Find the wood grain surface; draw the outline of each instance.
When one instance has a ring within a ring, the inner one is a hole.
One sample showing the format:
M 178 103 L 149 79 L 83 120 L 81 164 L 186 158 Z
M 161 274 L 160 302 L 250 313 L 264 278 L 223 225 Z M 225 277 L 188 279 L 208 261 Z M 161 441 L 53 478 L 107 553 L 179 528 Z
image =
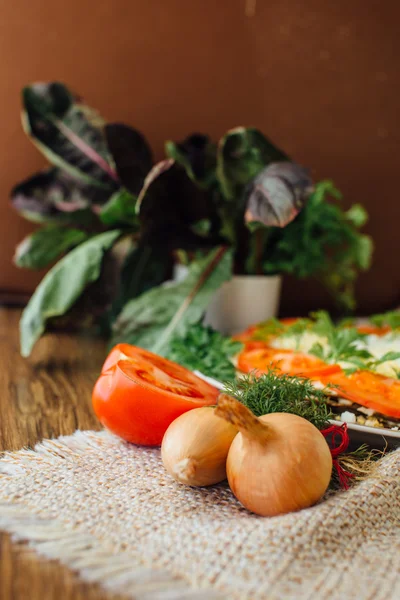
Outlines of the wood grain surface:
M 97 339 L 60 333 L 48 335 L 38 343 L 31 358 L 27 360 L 20 357 L 19 352 L 18 330 L 19 310 L 0 309 L 0 450 L 15 450 L 25 447 L 31 447 L 44 438 L 49 438 L 72 433 L 77 429 L 83 430 L 100 428 L 91 408 L 91 390 L 105 356 L 106 350 L 104 343 Z M 94 585 L 82 584 L 72 572 L 55 562 L 44 561 L 24 545 L 12 543 L 8 535 L 0 533 L 0 600 L 109 600 L 118 598 L 104 592 Z

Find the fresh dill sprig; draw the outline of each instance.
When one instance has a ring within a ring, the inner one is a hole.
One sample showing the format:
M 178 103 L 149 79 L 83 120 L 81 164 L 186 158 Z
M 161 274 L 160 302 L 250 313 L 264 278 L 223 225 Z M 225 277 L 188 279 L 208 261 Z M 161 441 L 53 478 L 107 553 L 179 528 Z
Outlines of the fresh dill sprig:
M 292 413 L 305 418 L 321 430 L 329 425 L 329 420 L 332 416 L 326 402 L 326 390 L 316 390 L 310 381 L 304 378 L 278 374 L 272 368 L 268 373 L 258 376 L 249 374 L 225 384 L 225 392 L 234 397 L 247 407 L 257 416 L 278 412 Z

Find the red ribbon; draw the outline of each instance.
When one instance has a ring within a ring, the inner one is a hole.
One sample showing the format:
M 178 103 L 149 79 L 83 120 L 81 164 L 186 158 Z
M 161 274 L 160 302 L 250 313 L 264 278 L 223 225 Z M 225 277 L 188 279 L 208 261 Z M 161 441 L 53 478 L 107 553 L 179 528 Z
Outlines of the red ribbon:
M 331 435 L 331 440 L 330 449 L 334 466 L 338 475 L 340 486 L 346 490 L 349 488 L 349 480 L 355 475 L 342 468 L 337 457 L 346 451 L 350 442 L 347 430 L 347 424 L 343 423 L 342 425 L 333 425 L 321 431 L 322 435 L 326 438 Z

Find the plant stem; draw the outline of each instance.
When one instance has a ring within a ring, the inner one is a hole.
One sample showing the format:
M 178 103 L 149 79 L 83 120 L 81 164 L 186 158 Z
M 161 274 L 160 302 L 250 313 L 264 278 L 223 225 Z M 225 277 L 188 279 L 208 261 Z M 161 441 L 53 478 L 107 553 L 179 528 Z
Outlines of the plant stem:
M 226 394 L 220 394 L 218 398 L 218 404 L 215 410 L 215 414 L 230 423 L 235 427 L 246 437 L 250 439 L 255 440 L 263 444 L 271 438 L 271 431 L 269 427 L 263 423 L 246 407 L 233 397 Z
M 171 335 L 185 312 L 201 288 L 207 280 L 228 249 L 229 247 L 225 246 L 217 249 L 213 257 L 208 264 L 199 278 L 197 282 L 180 306 L 174 316 L 154 347 L 152 352 L 157 353 L 159 348 L 163 347 L 164 343 Z

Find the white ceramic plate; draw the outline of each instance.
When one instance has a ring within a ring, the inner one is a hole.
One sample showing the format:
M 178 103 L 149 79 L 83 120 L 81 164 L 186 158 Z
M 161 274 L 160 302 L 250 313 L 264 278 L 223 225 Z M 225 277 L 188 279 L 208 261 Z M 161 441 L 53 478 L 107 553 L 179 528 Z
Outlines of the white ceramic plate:
M 367 444 L 373 448 L 395 448 L 400 447 L 400 431 L 382 428 L 372 427 L 351 423 L 347 423 L 350 439 L 353 445 Z M 340 424 L 342 421 L 332 420 L 332 424 Z
M 358 446 L 362 444 L 367 444 L 373 448 L 393 448 L 400 447 L 400 431 L 395 431 L 390 429 L 370 427 L 353 423 L 347 423 L 350 438 L 352 446 Z M 197 376 L 206 381 L 217 388 L 222 390 L 225 386 L 220 382 L 212 378 L 206 376 L 198 371 L 193 371 Z M 340 425 L 343 421 L 331 420 L 332 424 Z

